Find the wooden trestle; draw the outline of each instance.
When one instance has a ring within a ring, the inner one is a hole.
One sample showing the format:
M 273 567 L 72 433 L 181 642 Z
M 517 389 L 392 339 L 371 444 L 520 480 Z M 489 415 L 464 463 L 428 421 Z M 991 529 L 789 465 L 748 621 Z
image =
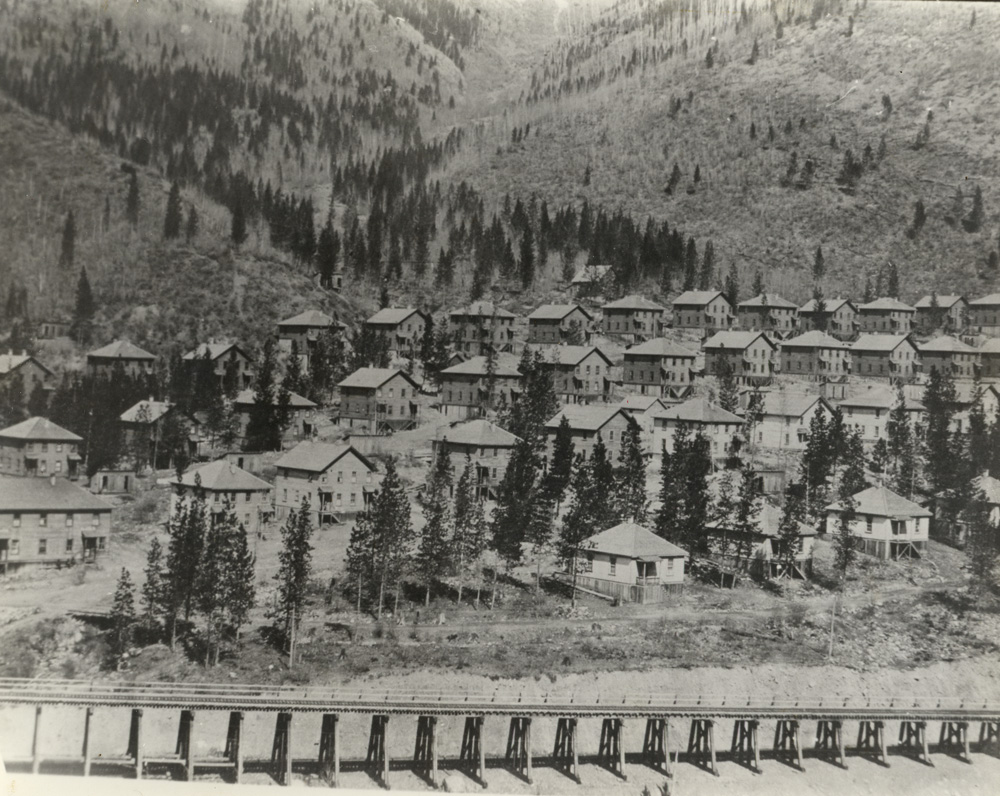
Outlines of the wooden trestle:
M 607 768 L 618 775 L 621 779 L 627 781 L 627 776 L 625 772 L 625 758 L 624 745 L 622 737 L 624 725 L 624 721 L 619 718 L 605 718 L 602 723 L 602 728 L 599 747 L 599 757 Z
M 505 759 L 514 772 L 523 777 L 528 784 L 533 784 L 532 756 L 531 747 L 531 727 L 532 719 L 528 717 L 511 717 L 510 722 Z
M 370 736 L 366 759 L 368 766 L 373 767 L 377 778 L 379 778 L 384 787 L 389 788 L 390 755 L 386 741 L 386 733 L 390 716 L 383 714 L 376 714 L 372 716 Z
M 782 753 L 787 754 L 794 751 L 795 757 L 795 767 L 803 771 L 802 750 L 799 720 L 789 719 L 791 720 L 779 720 L 776 725 L 773 747 L 777 755 Z
M 696 759 L 713 774 L 718 776 L 715 745 L 714 740 L 714 727 L 715 723 L 713 719 L 693 719 L 691 725 L 688 747 L 688 755 Z
M 873 753 L 878 761 L 885 767 L 889 767 L 887 755 L 884 725 L 884 721 L 861 721 L 859 725 L 857 743 L 857 750 L 862 753 Z
M 918 758 L 927 764 L 933 766 L 933 762 L 930 757 L 927 734 L 927 721 L 908 721 L 900 723 L 899 736 L 899 745 L 908 749 L 916 749 Z
M 817 725 L 816 742 L 816 750 L 821 751 L 832 751 L 836 753 L 838 765 L 846 769 L 846 764 L 842 726 L 842 722 L 838 720 L 820 720 Z
M 969 741 L 968 722 L 953 721 L 955 722 L 942 722 L 939 740 L 939 750 L 944 751 L 950 751 L 957 752 L 957 756 L 966 762 L 971 763 Z
M 731 750 L 734 760 L 744 763 L 756 773 L 760 773 L 760 763 L 758 739 L 759 721 L 750 719 L 748 720 L 738 720 L 734 722 Z
M 643 758 L 647 764 L 669 777 L 673 774 L 669 750 L 669 720 L 664 718 L 652 718 L 647 720 L 643 748 Z
M 558 719 L 557 728 L 553 752 L 553 759 L 559 768 L 578 783 L 582 782 L 579 776 L 579 760 L 577 744 L 577 719 L 572 717 Z
M 487 784 L 485 778 L 485 747 L 482 741 L 482 729 L 484 721 L 484 716 L 468 716 L 465 721 L 462 743 L 460 751 L 460 766 L 465 769 L 467 774 L 485 788 Z

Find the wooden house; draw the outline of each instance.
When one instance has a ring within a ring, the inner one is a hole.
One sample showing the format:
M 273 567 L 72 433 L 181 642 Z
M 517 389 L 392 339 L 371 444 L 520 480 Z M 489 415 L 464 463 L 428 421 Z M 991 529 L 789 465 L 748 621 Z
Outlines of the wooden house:
M 88 375 L 104 378 L 110 378 L 120 366 L 125 375 L 134 378 L 152 375 L 156 357 L 152 354 L 127 341 L 118 340 L 88 353 L 86 357 Z
M 115 467 L 99 468 L 89 480 L 89 491 L 94 494 L 132 494 L 136 491 L 138 486 L 136 474 L 134 468 Z
M 892 381 L 908 380 L 921 371 L 919 351 L 909 335 L 875 334 L 862 334 L 851 346 L 851 371 L 853 375 L 869 378 L 880 378 Z
M 909 335 L 913 330 L 913 324 L 916 312 L 915 308 L 891 297 L 883 297 L 859 306 L 857 318 L 859 331 L 863 334 Z
M 553 387 L 558 398 L 564 403 L 590 403 L 606 399 L 610 391 L 612 361 L 600 348 L 591 346 L 566 345 L 553 348 L 543 361 L 543 365 L 552 375 Z
M 966 540 L 968 532 L 968 522 L 960 515 L 957 519 L 948 511 L 946 498 L 952 498 L 956 495 L 950 490 L 934 496 L 933 506 L 934 536 L 946 538 L 961 543 Z M 985 472 L 972 479 L 972 495 L 980 495 L 986 504 L 990 521 L 996 528 L 1000 528 L 1000 481 Z
M 849 374 L 851 363 L 849 345 L 820 330 L 812 330 L 800 335 L 783 340 L 780 349 L 781 371 L 782 375 L 804 376 L 820 380 L 841 379 Z
M 928 538 L 930 511 L 882 486 L 874 486 L 854 495 L 854 519 L 850 521 L 849 530 L 856 547 L 861 551 L 881 559 L 892 560 L 910 557 L 922 557 L 926 555 Z M 838 533 L 843 507 L 839 501 L 826 506 L 826 533 L 831 534 Z
M 452 311 L 449 315 L 449 330 L 457 350 L 469 356 L 485 356 L 491 348 L 495 351 L 509 353 L 513 350 L 515 315 L 507 310 L 489 302 L 479 301 L 471 304 L 467 307 Z
M 72 327 L 72 322 L 64 318 L 49 318 L 40 322 L 37 328 L 37 335 L 38 339 L 49 340 L 68 337 Z
M 720 291 L 686 291 L 672 301 L 672 321 L 674 328 L 702 330 L 706 336 L 715 332 L 731 329 L 734 321 L 734 308 Z
M 975 379 L 980 370 L 979 351 L 954 337 L 948 336 L 940 336 L 918 346 L 922 370 L 929 374 L 933 369 L 942 374 L 949 372 L 954 379 Z
M 592 296 L 602 293 L 605 285 L 612 273 L 612 267 L 608 265 L 583 265 L 578 269 L 571 282 L 574 293 L 577 298 Z
M 0 475 L 48 477 L 53 475 L 75 480 L 80 476 L 80 451 L 83 441 L 81 437 L 42 417 L 33 417 L 0 431 Z
M 981 368 L 980 375 L 983 380 L 1000 380 L 1000 337 L 993 337 L 984 341 L 982 345 L 977 349 Z
M 577 586 L 612 597 L 622 602 L 647 603 L 661 603 L 666 601 L 669 592 L 680 587 L 684 581 L 687 552 L 635 522 L 624 522 L 614 527 L 587 538 L 578 547 L 575 561 Z
M 317 405 L 308 399 L 295 393 L 290 393 L 288 410 L 289 414 L 289 423 L 282 435 L 282 441 L 287 442 L 294 442 L 311 438 L 315 428 Z M 247 389 L 240 392 L 234 401 L 233 407 L 239 421 L 239 438 L 245 439 L 248 425 L 255 401 L 255 390 Z M 277 405 L 279 395 L 275 394 L 274 403 Z
M 709 549 L 713 557 L 726 569 L 745 569 L 753 577 L 762 579 L 781 578 L 806 579 L 811 577 L 816 531 L 803 523 L 798 523 L 798 533 L 791 550 L 787 550 L 788 540 L 782 539 L 779 531 L 783 510 L 763 500 L 758 510 L 751 520 L 754 531 L 745 539 L 745 533 L 726 520 L 718 520 L 707 523 L 706 528 Z
M 594 320 L 593 315 L 584 308 L 575 304 L 546 304 L 537 308 L 527 317 L 528 325 L 527 344 L 569 344 L 580 345 L 589 342 L 591 335 L 591 325 Z
M 439 398 L 442 415 L 452 419 L 465 419 L 479 417 L 487 408 L 490 376 L 488 359 L 483 356 L 476 356 L 448 367 L 439 373 Z M 510 355 L 497 355 L 493 375 L 493 402 L 495 406 L 501 403 L 512 404 L 515 394 L 519 392 L 522 375 L 517 369 L 518 359 Z
M 567 405 L 545 424 L 547 447 L 546 464 L 552 461 L 556 434 L 563 417 L 568 420 L 573 440 L 575 454 L 582 454 L 584 459 L 590 459 L 596 440 L 600 436 L 607 450 L 608 459 L 614 466 L 618 462 L 626 429 L 637 422 L 621 406 L 593 405 Z
M 969 333 L 983 335 L 989 337 L 1000 337 L 1000 292 L 969 301 L 968 312 L 968 322 L 966 329 Z
M 256 535 L 273 515 L 272 488 L 270 484 L 226 461 L 220 460 L 187 470 L 181 478 L 171 478 L 171 517 L 175 516 L 182 505 L 199 498 L 205 501 L 206 510 L 212 524 L 221 520 L 229 507 L 249 534 Z
M 80 562 L 94 562 L 105 553 L 111 532 L 112 507 L 101 499 L 65 479 L 53 475 L 48 478 L 33 478 L 0 476 L 0 572 L 5 573 L 11 568 L 34 565 L 61 565 Z
M 341 522 L 343 518 L 366 510 L 379 491 L 381 478 L 374 463 L 350 445 L 305 441 L 297 445 L 282 456 L 276 463 L 277 473 L 274 485 L 274 502 L 277 519 L 284 519 L 290 510 L 300 510 L 303 498 L 308 499 L 312 519 L 318 525 Z
M 653 454 L 652 448 L 654 433 L 654 416 L 659 412 L 667 409 L 674 404 L 659 396 L 645 395 L 628 395 L 618 405 L 638 423 L 641 430 L 644 450 L 647 454 Z
M 301 369 L 305 372 L 309 371 L 312 352 L 321 336 L 333 327 L 337 327 L 342 332 L 346 329 L 346 325 L 330 316 L 317 310 L 307 310 L 277 323 L 277 335 L 279 349 L 289 354 L 294 347 L 300 359 Z
M 763 384 L 768 382 L 775 374 L 778 346 L 764 332 L 744 331 L 725 331 L 716 333 L 704 343 L 705 367 L 706 375 L 718 376 L 721 372 L 722 362 L 727 361 L 735 378 L 742 384 Z
M 804 332 L 817 331 L 824 332 L 840 340 L 851 340 L 857 332 L 857 307 L 851 300 L 842 298 L 832 298 L 819 301 L 812 299 L 798 309 L 799 328 Z
M 666 308 L 650 300 L 638 295 L 631 295 L 603 305 L 602 310 L 601 330 L 604 335 L 634 342 L 638 342 L 657 337 L 661 334 L 666 322 Z
M 896 407 L 898 400 L 897 392 L 886 386 L 870 387 L 838 402 L 837 405 L 841 411 L 845 428 L 860 431 L 864 444 L 871 445 L 881 439 L 887 439 L 888 420 L 891 410 Z
M 365 326 L 387 341 L 388 350 L 402 357 L 415 357 L 419 355 L 429 317 L 426 313 L 414 308 L 402 308 L 388 307 L 380 310 L 364 322 Z
M 36 388 L 40 387 L 48 392 L 52 389 L 54 376 L 51 370 L 34 357 L 25 353 L 19 354 L 9 353 L 0 354 L 0 391 L 6 392 L 12 403 L 19 403 L 22 407 L 27 406 Z
M 670 388 L 688 386 L 693 382 L 697 352 L 663 338 L 655 338 L 625 350 L 622 382 L 625 388 L 643 395 L 665 395 Z
M 418 384 L 405 372 L 390 368 L 375 368 L 368 367 L 359 369 L 338 384 L 341 399 L 340 412 L 340 426 L 372 433 L 389 433 L 414 427 L 419 422 L 421 402 Z
M 187 439 L 188 453 L 189 457 L 196 458 L 207 453 L 208 446 L 200 431 L 200 424 L 198 420 L 179 411 L 171 402 L 148 400 L 140 400 L 120 415 L 119 420 L 123 433 L 125 448 L 151 464 L 155 470 L 171 466 L 170 450 L 160 444 L 164 439 L 165 424 L 169 416 L 175 418 Z M 138 446 L 144 446 L 146 450 L 140 451 Z
M 940 329 L 947 334 L 961 333 L 965 327 L 969 311 L 969 302 L 961 295 L 941 295 L 931 294 L 923 297 L 915 303 L 914 329 L 920 334 L 929 335 Z
M 834 411 L 829 403 L 820 396 L 780 391 L 771 391 L 763 395 L 762 415 L 754 430 L 756 445 L 774 450 L 791 451 L 805 451 L 809 437 L 809 428 L 814 416 L 819 413 L 828 419 Z
M 212 373 L 216 376 L 220 389 L 225 389 L 230 386 L 238 390 L 251 388 L 254 371 L 254 363 L 250 356 L 235 343 L 205 343 L 186 353 L 183 358 L 184 367 L 188 369 L 189 376 L 193 379 L 197 370 L 198 363 L 206 361 L 211 363 Z
M 515 445 L 521 441 L 519 437 L 484 419 L 477 419 L 437 429 L 437 437 L 433 442 L 433 449 L 436 457 L 438 451 L 443 448 L 451 460 L 454 471 L 452 492 L 468 461 L 474 468 L 474 486 L 476 497 L 481 500 L 495 499 L 497 487 L 503 479 Z
M 739 328 L 748 331 L 764 331 L 780 338 L 791 336 L 798 327 L 798 305 L 776 294 L 764 293 L 738 304 L 736 310 Z
M 695 435 L 700 430 L 709 441 L 713 459 L 724 459 L 736 454 L 741 446 L 744 422 L 743 418 L 711 402 L 706 398 L 694 398 L 680 404 L 672 406 L 653 415 L 654 431 L 652 450 L 654 456 L 659 456 L 664 446 L 669 454 L 674 452 L 674 436 L 679 426 L 683 424 Z

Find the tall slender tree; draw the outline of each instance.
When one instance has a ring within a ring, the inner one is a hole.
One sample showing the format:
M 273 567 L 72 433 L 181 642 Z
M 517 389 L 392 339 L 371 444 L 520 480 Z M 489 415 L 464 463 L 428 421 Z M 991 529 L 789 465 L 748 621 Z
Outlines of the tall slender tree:
M 429 606 L 433 586 L 441 576 L 450 574 L 453 548 L 451 543 L 452 529 L 452 519 L 449 498 L 453 477 L 453 468 L 446 445 L 442 444 L 438 447 L 432 467 L 428 475 L 423 495 L 424 511 L 426 521 L 422 531 L 415 562 L 417 571 L 425 589 L 425 606 Z
M 305 496 L 298 510 L 291 509 L 281 530 L 282 546 L 279 555 L 279 568 L 273 579 L 277 582 L 276 600 L 272 616 L 278 623 L 278 629 L 282 632 L 289 656 L 289 667 L 293 668 L 295 660 L 295 646 L 298 629 L 302 619 L 312 567 L 312 551 L 311 538 L 313 530 L 309 500 Z
M 111 630 L 111 652 L 117 658 L 126 652 L 131 642 L 135 621 L 135 613 L 134 586 L 131 576 L 127 569 L 123 567 L 116 587 L 110 612 Z
M 475 495 L 475 471 L 471 458 L 467 455 L 465 465 L 456 487 L 453 508 L 453 519 L 452 556 L 455 561 L 458 580 L 457 602 L 461 604 L 463 589 L 473 572 L 479 572 L 480 576 L 477 580 L 481 585 L 481 561 L 487 546 L 487 528 L 482 505 Z
M 60 261 L 60 267 L 65 268 L 70 268 L 74 265 L 75 253 L 75 244 L 76 232 L 74 212 L 71 209 L 67 214 L 62 231 Z
M 169 193 L 165 211 L 164 226 L 164 238 L 169 240 L 179 237 L 183 218 L 179 184 L 175 181 L 172 185 Z
M 646 468 L 642 445 L 642 436 L 638 423 L 631 422 L 624 432 L 615 479 L 615 488 L 614 503 L 618 518 L 623 521 L 631 521 L 641 524 L 646 524 L 649 502 L 646 493 Z

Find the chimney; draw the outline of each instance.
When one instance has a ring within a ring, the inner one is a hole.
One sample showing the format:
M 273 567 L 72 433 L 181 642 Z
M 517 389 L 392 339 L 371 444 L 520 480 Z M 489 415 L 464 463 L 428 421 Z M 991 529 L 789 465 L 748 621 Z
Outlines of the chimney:
M 54 487 L 56 483 L 56 475 L 52 474 L 49 478 L 50 486 Z

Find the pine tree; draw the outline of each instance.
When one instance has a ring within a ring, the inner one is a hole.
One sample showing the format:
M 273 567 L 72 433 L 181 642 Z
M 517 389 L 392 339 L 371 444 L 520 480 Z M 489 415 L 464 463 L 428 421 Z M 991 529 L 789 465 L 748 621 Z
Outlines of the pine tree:
M 372 509 L 372 524 L 375 571 L 375 581 L 378 585 L 377 611 L 376 616 L 381 619 L 385 600 L 390 592 L 395 592 L 397 599 L 413 539 L 409 500 L 406 496 L 393 460 L 389 459 L 386 464 L 386 472 Z
M 857 555 L 851 531 L 851 526 L 857 515 L 857 503 L 852 494 L 845 489 L 842 481 L 841 492 L 839 499 L 840 508 L 836 533 L 834 537 L 835 559 L 835 567 L 839 571 L 842 583 Z
M 557 428 L 553 444 L 553 450 L 552 461 L 546 476 L 546 484 L 549 496 L 558 506 L 562 499 L 568 486 L 571 477 L 574 457 L 574 446 L 571 428 L 567 417 L 563 415 Z
M 199 217 L 196 209 L 192 204 L 189 208 L 185 231 L 185 236 L 186 242 L 190 244 L 197 234 L 199 227 Z
M 170 628 L 170 647 L 174 649 L 178 632 L 178 620 L 183 612 L 185 620 L 189 620 L 207 526 L 207 519 L 204 499 L 200 495 L 200 476 L 196 476 L 194 497 L 179 500 L 169 522 L 169 539 L 166 565 L 167 573 L 165 588 L 166 617 Z
M 234 202 L 231 212 L 231 229 L 230 236 L 233 243 L 238 247 L 246 241 L 247 237 L 247 227 L 246 212 L 242 201 L 238 200 Z
M 360 613 L 363 604 L 370 602 L 375 569 L 373 543 L 374 537 L 372 513 L 370 511 L 359 514 L 351 533 L 345 559 L 346 576 L 351 588 L 355 591 L 357 611 Z
M 228 622 L 238 642 L 241 629 L 249 620 L 250 613 L 256 604 L 256 558 L 250 546 L 246 527 L 237 521 L 234 512 L 227 521 L 228 532 L 226 537 L 227 561 L 223 581 L 223 602 Z
M 463 589 L 472 571 L 478 571 L 481 560 L 487 544 L 487 529 L 481 502 L 475 496 L 475 472 L 471 457 L 467 455 L 465 466 L 456 486 L 453 508 L 454 527 L 451 555 L 456 564 L 458 583 L 457 603 L 461 604 Z
M 781 574 L 791 575 L 794 570 L 797 555 L 803 543 L 801 536 L 801 525 L 805 518 L 805 506 L 802 494 L 802 490 L 798 484 L 791 483 L 786 491 L 782 515 L 779 523 L 778 532 L 779 553 L 777 557 Z
M 931 368 L 924 394 L 924 402 L 927 420 L 924 444 L 926 467 L 929 484 L 934 493 L 944 492 L 954 484 L 954 465 L 957 453 L 954 449 L 951 428 L 956 406 L 956 394 L 954 382 L 949 371 L 942 373 L 935 368 Z
M 423 499 L 426 522 L 422 532 L 416 556 L 416 569 L 425 588 L 425 605 L 429 606 L 432 588 L 436 581 L 451 571 L 451 514 L 448 497 L 452 485 L 453 469 L 446 444 L 440 444 L 426 482 Z
M 211 665 L 214 650 L 217 657 L 224 616 L 224 598 L 223 585 L 228 563 L 227 536 L 228 531 L 227 522 L 232 515 L 231 506 L 226 505 L 221 519 L 209 523 L 195 586 L 197 610 L 203 615 L 205 622 L 204 648 L 205 654 L 204 664 L 207 669 Z
M 699 276 L 699 290 L 709 290 L 712 284 L 714 271 L 714 245 L 710 239 L 705 245 L 701 269 Z
M 737 380 L 732 364 L 727 356 L 718 361 L 716 372 L 719 384 L 718 399 L 720 407 L 730 412 L 735 412 L 739 406 L 739 397 Z
M 755 272 L 751 289 L 752 296 L 757 296 L 762 295 L 765 291 L 766 287 L 761 269 L 758 268 Z
M 576 603 L 576 590 L 578 574 L 581 570 L 580 555 L 585 549 L 586 540 L 601 530 L 596 520 L 595 492 L 593 482 L 593 467 L 580 453 L 575 460 L 570 484 L 572 493 L 567 511 L 564 517 L 558 541 L 558 553 L 560 558 L 566 565 L 572 580 L 571 600 L 574 607 Z
M 667 540 L 677 543 L 683 535 L 682 518 L 685 500 L 683 480 L 678 471 L 678 465 L 664 443 L 661 449 L 660 484 L 659 496 L 660 506 L 655 517 L 655 530 L 658 535 Z M 687 435 L 686 425 L 682 424 L 682 428 L 675 429 L 674 444 L 677 445 L 678 435 Z
M 970 587 L 973 592 L 979 595 L 985 595 L 996 590 L 998 585 L 997 568 L 1000 551 L 1000 530 L 991 519 L 991 508 L 981 490 L 974 494 L 963 516 L 967 528 L 966 551 L 971 577 Z
M 521 239 L 520 248 L 519 269 L 521 284 L 523 288 L 527 289 L 533 284 L 535 276 L 535 266 L 534 235 L 529 224 L 525 229 Z
M 977 185 L 975 189 L 973 200 L 973 206 L 969 216 L 962 221 L 963 227 L 967 233 L 975 233 L 981 230 L 985 217 L 981 187 Z
M 730 305 L 735 308 L 739 299 L 739 274 L 735 263 L 732 263 L 726 277 L 723 292 Z
M 624 433 L 615 478 L 614 504 L 619 521 L 630 521 L 640 524 L 646 524 L 649 502 L 646 495 L 646 469 L 642 446 L 642 437 L 638 423 L 630 422 Z
M 175 180 L 172 185 L 169 193 L 166 207 L 164 223 L 164 238 L 169 240 L 179 237 L 183 218 L 179 185 Z
M 516 443 L 503 478 L 497 489 L 497 499 L 490 526 L 491 547 L 508 569 L 520 562 L 522 555 L 522 544 L 532 508 L 527 498 L 534 493 L 538 463 L 530 442 L 522 439 Z
M 163 578 L 163 551 L 162 546 L 158 539 L 153 537 L 148 551 L 145 572 L 145 580 L 141 593 L 141 603 L 143 610 L 143 619 L 146 629 L 152 631 L 157 628 L 164 608 L 166 585 Z
M 761 509 L 761 499 L 751 463 L 748 461 L 743 464 L 735 509 L 734 526 L 736 540 L 735 551 L 735 568 L 737 572 L 749 564 L 753 552 L 755 535 L 759 533 L 759 516 Z
M 300 508 L 291 510 L 281 531 L 282 547 L 279 553 L 279 568 L 273 579 L 277 582 L 276 602 L 272 617 L 278 621 L 278 628 L 283 635 L 289 652 L 289 668 L 294 665 L 295 642 L 298 628 L 302 617 L 312 565 L 312 546 L 310 542 L 313 531 L 308 498 L 303 498 Z
M 254 392 L 254 402 L 250 409 L 245 435 L 244 449 L 250 451 L 271 451 L 280 449 L 283 429 L 279 415 L 278 397 L 274 381 L 277 367 L 274 338 L 266 338 L 256 372 Z
M 554 504 L 551 498 L 537 480 L 532 492 L 526 499 L 530 509 L 527 516 L 527 523 L 524 536 L 524 541 L 531 545 L 536 565 L 536 580 L 535 589 L 537 594 L 541 589 L 541 574 L 543 557 L 549 549 L 552 542 L 553 530 Z
M 923 227 L 926 221 L 926 212 L 922 200 L 917 200 L 914 209 L 914 216 L 910 227 L 907 232 L 909 238 L 914 239 Z
M 817 247 L 814 258 L 813 271 L 813 277 L 816 282 L 821 281 L 825 274 L 825 264 L 821 245 Z
M 860 430 L 854 429 L 846 434 L 844 449 L 842 456 L 844 467 L 841 477 L 841 491 L 854 495 L 864 491 L 868 486 L 865 474 L 865 457 L 863 441 Z
M 888 451 L 889 460 L 888 467 L 891 488 L 899 494 L 912 497 L 914 491 L 916 471 L 915 452 L 913 435 L 908 416 L 905 397 L 901 385 L 897 389 L 897 399 L 894 406 L 890 411 L 887 425 Z
M 828 484 L 835 462 L 830 430 L 824 413 L 816 411 L 810 421 L 808 437 L 801 463 L 801 479 L 805 486 L 807 499 L 806 504 L 807 510 L 814 523 L 818 523 L 822 520 L 824 508 L 828 501 Z
M 84 345 L 90 342 L 92 331 L 92 325 L 96 307 L 86 269 L 82 267 L 77 285 L 76 298 L 71 329 L 71 335 L 75 341 Z
M 76 232 L 74 215 L 72 209 L 67 213 L 62 232 L 60 260 L 59 263 L 61 268 L 71 268 L 74 264 L 75 242 Z
M 135 621 L 134 586 L 128 570 L 123 567 L 119 578 L 114 596 L 110 613 L 111 631 L 111 651 L 116 658 L 124 654 L 130 645 Z
M 139 185 L 137 175 L 135 171 L 131 173 L 126 203 L 126 219 L 133 229 L 137 227 L 139 218 L 140 202 Z

